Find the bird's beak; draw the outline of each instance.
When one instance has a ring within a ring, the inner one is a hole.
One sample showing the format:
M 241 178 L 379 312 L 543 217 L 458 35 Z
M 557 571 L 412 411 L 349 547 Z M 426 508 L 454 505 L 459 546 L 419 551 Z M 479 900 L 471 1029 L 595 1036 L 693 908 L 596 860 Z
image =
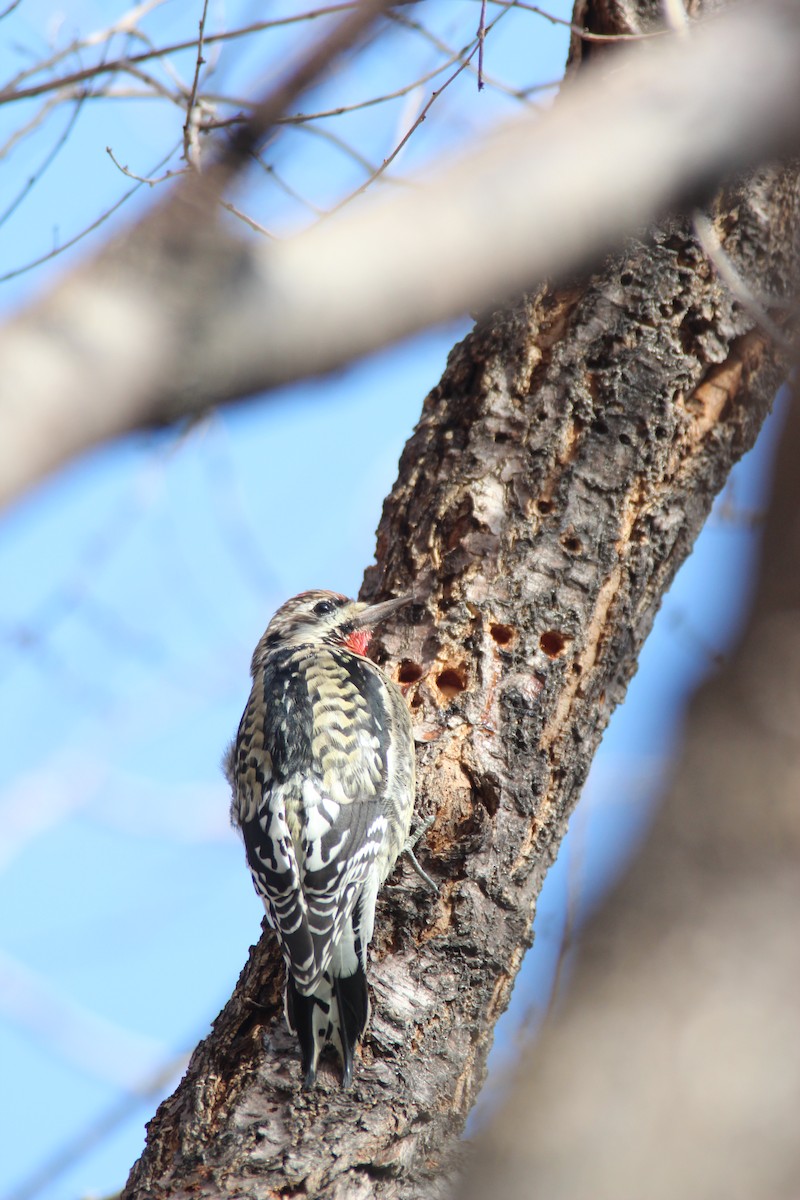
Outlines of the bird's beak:
M 372 628 L 384 620 L 401 607 L 410 602 L 414 598 L 410 593 L 402 596 L 372 605 L 367 605 L 351 619 L 350 623 L 356 628 L 367 627 Z

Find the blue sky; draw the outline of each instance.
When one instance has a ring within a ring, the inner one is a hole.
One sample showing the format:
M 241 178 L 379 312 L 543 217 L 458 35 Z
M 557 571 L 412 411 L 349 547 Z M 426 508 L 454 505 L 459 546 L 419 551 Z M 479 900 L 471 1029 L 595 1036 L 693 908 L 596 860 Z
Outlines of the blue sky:
M 259 929 L 261 912 L 227 815 L 228 799 L 218 764 L 247 698 L 249 654 L 274 608 L 291 593 L 318 585 L 354 594 L 374 551 L 374 531 L 403 446 L 454 342 L 470 328 L 467 318 L 363 362 L 333 378 L 289 388 L 268 400 L 217 413 L 190 430 L 138 435 L 91 453 L 28 495 L 0 519 L 0 681 L 0 1060 L 9 1081 L 0 1101 L 0 1197 L 11 1197 L 62 1149 L 96 1132 L 96 1144 L 38 1192 L 46 1200 L 116 1191 L 137 1154 L 155 1099 L 137 1100 L 137 1090 L 191 1049 L 227 998 Z M 595 898 L 646 825 L 649 800 L 675 744 L 683 698 L 736 628 L 755 550 L 750 517 L 763 503 L 775 422 L 737 473 L 726 508 L 713 517 L 663 607 L 623 708 L 616 714 L 539 907 L 536 949 L 527 957 L 493 1060 L 497 1074 L 512 1055 L 516 1030 L 538 1020 L 546 1005 L 567 914 Z M 93 221 L 129 185 L 105 153 L 106 144 L 135 171 L 146 173 L 180 135 L 180 114 L 152 101 L 116 98 L 84 105 L 67 146 L 0 231 L 0 274 L 12 270 Z M 519 86 L 559 77 L 566 48 L 566 28 L 521 12 L 489 35 L 485 70 Z M 433 110 L 397 167 L 408 172 L 515 109 L 519 102 L 477 87 L 465 73 Z M 274 147 L 282 175 L 316 204 L 328 204 L 363 179 L 349 158 L 318 137 L 300 131 Z M 48 36 L 61 44 L 125 11 L 110 4 L 71 4 L 66 18 L 45 0 L 25 0 L 0 29 L 10 45 L 41 53 Z M 314 103 L 390 90 L 408 75 L 410 46 L 420 50 L 415 70 L 429 70 L 436 57 L 430 42 L 398 32 L 390 49 L 375 48 L 358 71 L 337 73 Z M 368 155 L 385 157 L 436 81 L 380 110 L 360 111 L 335 128 Z M 294 44 L 291 29 L 260 50 L 233 48 L 221 57 L 216 87 L 256 88 Z M 66 124 L 66 109 L 2 164 L 3 196 L 15 195 Z M 284 192 L 255 178 L 239 199 L 269 227 L 308 220 L 308 206 L 290 205 Z M 449 0 L 427 7 L 431 27 L 458 46 L 474 31 L 478 4 Z M 44 268 L 0 286 L 0 305 L 7 311 L 93 244 L 89 238 Z M 167 3 L 153 13 L 151 35 L 177 37 L 195 28 L 201 6 Z M 216 5 L 210 23 L 252 18 L 260 5 Z M 154 196 L 145 186 L 104 228 L 129 220 Z M 0 143 L 23 117 L 0 109 Z

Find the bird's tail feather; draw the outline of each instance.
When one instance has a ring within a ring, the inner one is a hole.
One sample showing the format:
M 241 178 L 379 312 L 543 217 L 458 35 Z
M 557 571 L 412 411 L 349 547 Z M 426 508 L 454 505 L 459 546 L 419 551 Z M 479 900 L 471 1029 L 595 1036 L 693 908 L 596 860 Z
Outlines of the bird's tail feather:
M 340 1049 L 343 1065 L 342 1085 L 344 1089 L 352 1083 L 353 1059 L 355 1048 L 366 1027 L 369 1016 L 369 998 L 366 978 L 363 968 L 359 965 L 355 973 L 347 977 L 335 976 L 333 980 L 335 1004 L 338 1011 L 338 1018 Z
M 338 976 L 329 971 L 324 973 L 312 995 L 302 995 L 290 975 L 287 979 L 285 1002 L 287 1024 L 298 1037 L 301 1052 L 304 1087 L 310 1087 L 314 1083 L 320 1054 L 325 1044 L 332 1044 L 339 1053 L 343 1064 L 342 1087 L 348 1088 L 352 1082 L 354 1050 L 368 1022 L 370 1008 L 366 976 L 362 966 L 358 964 L 355 972 L 347 976 Z

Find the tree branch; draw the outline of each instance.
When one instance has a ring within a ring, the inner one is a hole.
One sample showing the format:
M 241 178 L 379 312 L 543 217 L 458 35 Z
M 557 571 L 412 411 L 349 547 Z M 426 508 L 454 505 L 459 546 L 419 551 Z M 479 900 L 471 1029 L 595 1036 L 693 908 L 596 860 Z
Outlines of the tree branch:
M 280 1014 L 280 963 L 270 939 L 260 942 L 211 1037 L 198 1048 L 182 1085 L 151 1122 L 148 1145 L 123 1194 L 128 1199 L 172 1194 L 411 1198 L 445 1196 L 451 1184 L 462 1125 L 480 1084 L 495 1021 L 505 1005 L 529 936 L 535 901 L 609 715 L 622 696 L 664 590 L 687 552 L 732 461 L 751 444 L 783 371 L 767 339 L 718 282 L 687 227 L 673 222 L 584 284 L 541 293 L 481 324 L 454 352 L 442 382 L 427 400 L 379 528 L 377 564 L 367 575 L 364 597 L 414 586 L 418 603 L 385 643 L 396 679 L 416 684 L 409 697 L 423 741 L 419 757 L 419 815 L 436 814 L 422 860 L 441 885 L 438 899 L 430 899 L 406 867 L 380 903 L 372 978 L 376 1009 L 352 1093 L 342 1093 L 333 1074 L 310 1094 L 301 1092 L 296 1052 Z M 714 217 L 728 253 L 745 274 L 749 255 L 757 254 L 771 292 L 787 291 L 795 259 L 792 237 L 797 218 L 798 174 L 768 172 L 724 196 Z
M 663 40 L 621 52 L 607 72 L 603 62 L 540 120 L 519 122 L 446 169 L 430 184 L 382 203 L 365 204 L 276 246 L 238 239 L 215 219 L 208 176 L 181 184 L 167 202 L 0 331 L 0 415 L 5 433 L 0 448 L 0 497 L 7 499 L 65 458 L 100 440 L 147 423 L 170 420 L 305 374 L 328 370 L 357 355 L 471 306 L 484 306 L 549 274 L 563 275 L 593 260 L 669 205 L 692 202 L 727 173 L 796 147 L 800 109 L 800 14 L 790 0 L 771 0 L 696 28 L 689 39 Z
M 501 1111 L 481 1141 L 462 1200 L 483 1200 L 489 1189 L 509 1200 L 528 1198 L 533 1177 L 541 1200 L 587 1200 L 762 1195 L 787 1200 L 796 1196 L 800 1162 L 797 1126 L 800 1068 L 800 941 L 796 935 L 800 905 L 800 743 L 798 717 L 800 710 L 800 474 L 800 408 L 796 400 L 781 445 L 775 490 L 764 539 L 762 572 L 756 600 L 742 644 L 722 672 L 699 691 L 688 714 L 683 759 L 647 844 L 626 879 L 581 937 L 569 995 L 535 1048 L 528 1050 Z

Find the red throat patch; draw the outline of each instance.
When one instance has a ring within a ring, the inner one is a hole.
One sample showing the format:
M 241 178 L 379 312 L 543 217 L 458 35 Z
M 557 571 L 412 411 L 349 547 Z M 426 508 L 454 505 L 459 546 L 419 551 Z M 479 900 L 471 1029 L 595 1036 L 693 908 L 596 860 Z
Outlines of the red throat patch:
M 366 656 L 367 651 L 373 632 L 369 629 L 358 629 L 349 634 L 343 643 L 346 648 L 361 656 Z

